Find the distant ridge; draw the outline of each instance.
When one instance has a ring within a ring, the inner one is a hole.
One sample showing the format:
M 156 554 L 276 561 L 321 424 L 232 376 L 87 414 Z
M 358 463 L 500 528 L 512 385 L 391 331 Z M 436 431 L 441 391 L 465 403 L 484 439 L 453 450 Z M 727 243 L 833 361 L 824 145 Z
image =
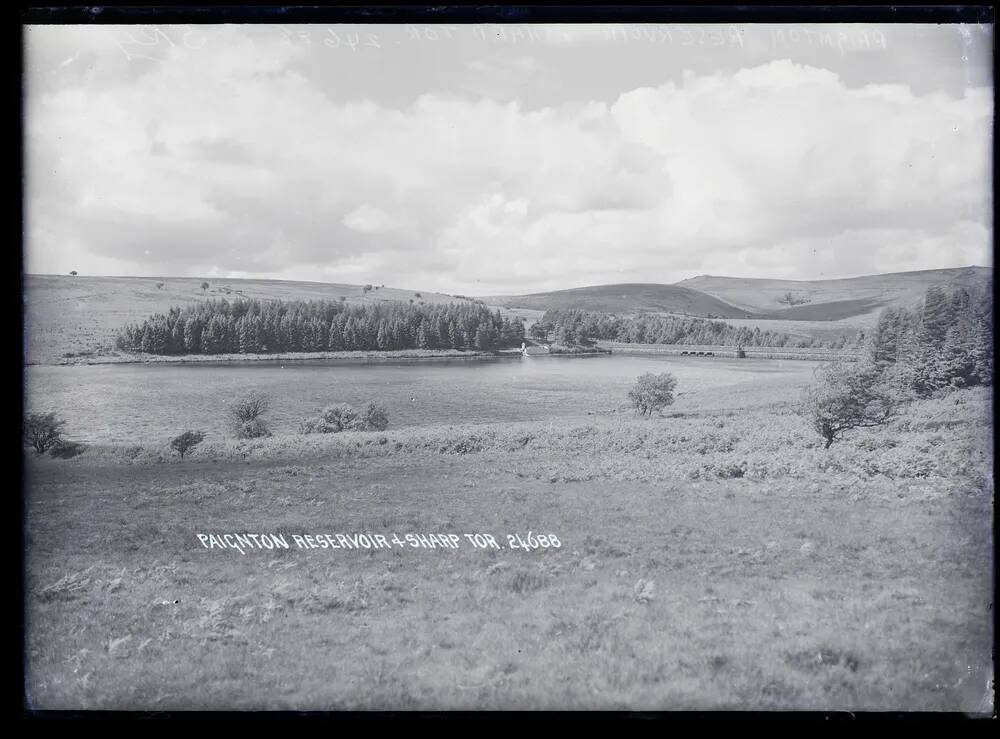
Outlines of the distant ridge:
M 755 313 L 734 305 L 725 300 L 685 286 L 648 283 L 624 283 L 583 287 L 557 291 L 517 296 L 497 296 L 482 298 L 489 304 L 512 308 L 522 308 L 539 310 L 560 309 L 579 309 L 600 312 L 657 312 L 684 313 L 700 317 L 712 316 L 722 318 L 744 318 L 757 317 Z
M 904 272 L 810 281 L 728 277 L 704 275 L 681 281 L 676 285 L 700 291 L 732 304 L 757 312 L 766 313 L 770 318 L 789 320 L 837 320 L 878 310 L 889 304 L 908 303 L 920 298 L 930 285 L 969 286 L 992 279 L 992 268 L 977 266 Z M 808 301 L 792 306 L 780 302 L 790 292 L 795 300 Z
M 599 285 L 514 296 L 495 296 L 483 298 L 488 304 L 506 307 L 541 310 L 556 309 L 575 309 L 615 313 L 659 312 L 714 318 L 822 322 L 849 321 L 859 317 L 870 316 L 891 304 L 911 304 L 919 299 L 931 284 L 972 286 L 992 280 L 992 267 L 970 266 L 957 268 L 926 270 L 823 280 L 796 280 L 748 278 L 702 275 L 673 284 L 635 283 Z

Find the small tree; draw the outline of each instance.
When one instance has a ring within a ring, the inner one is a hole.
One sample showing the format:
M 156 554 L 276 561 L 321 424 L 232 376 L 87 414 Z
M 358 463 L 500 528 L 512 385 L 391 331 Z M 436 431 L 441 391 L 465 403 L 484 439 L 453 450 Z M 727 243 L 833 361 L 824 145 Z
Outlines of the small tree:
M 69 274 L 72 276 L 77 276 L 78 272 L 76 270 L 72 270 Z
M 204 293 L 210 286 L 211 285 L 207 282 L 203 282 L 200 286 Z
M 359 420 L 359 416 L 356 410 L 348 404 L 341 404 L 324 408 L 320 415 L 322 419 L 331 432 L 338 432 L 355 429 Z
M 35 451 L 39 456 L 47 451 L 56 447 L 63 443 L 62 431 L 66 421 L 58 418 L 54 412 L 47 413 L 29 413 L 23 420 L 23 431 L 25 440 Z
M 186 453 L 204 440 L 204 432 L 188 430 L 171 440 L 170 444 L 173 449 L 179 453 L 182 460 Z
M 384 406 L 375 402 L 369 402 L 362 412 L 361 417 L 361 422 L 364 430 L 373 431 L 381 431 L 387 428 L 389 421 L 388 412 Z
M 846 432 L 851 429 L 884 425 L 896 415 L 899 401 L 888 380 L 872 362 L 862 361 L 857 363 L 843 362 L 833 362 L 817 370 L 817 382 L 807 390 L 802 411 L 825 441 L 824 448 L 828 448 Z
M 240 439 L 265 437 L 272 435 L 266 423 L 261 417 L 269 408 L 269 401 L 267 397 L 255 392 L 251 392 L 235 403 L 230 410 L 231 421 L 235 435 Z
M 674 398 L 673 393 L 676 386 L 676 378 L 669 373 L 656 374 L 646 373 L 638 378 L 635 385 L 628 393 L 628 397 L 632 404 L 641 415 L 647 416 L 673 403 Z
M 157 282 L 159 283 L 156 283 L 156 287 L 159 289 L 162 289 L 165 283 L 161 282 Z

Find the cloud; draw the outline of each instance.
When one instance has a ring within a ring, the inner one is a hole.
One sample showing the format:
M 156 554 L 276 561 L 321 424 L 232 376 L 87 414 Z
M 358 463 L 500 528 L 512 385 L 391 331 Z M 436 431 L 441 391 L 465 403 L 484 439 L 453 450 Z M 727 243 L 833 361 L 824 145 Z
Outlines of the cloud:
M 344 216 L 342 221 L 344 225 L 351 229 L 362 233 L 371 234 L 383 233 L 395 230 L 403 226 L 402 222 L 383 210 L 365 203 Z
M 674 281 L 699 272 L 804 278 L 988 261 L 992 230 L 989 158 L 993 100 L 988 88 L 970 88 L 960 97 L 937 92 L 919 95 L 903 84 L 849 87 L 832 71 L 784 60 L 715 74 L 685 73 L 676 82 L 625 90 L 611 104 L 584 98 L 527 111 L 516 98 L 501 99 L 437 91 L 417 95 L 408 105 L 386 105 L 370 99 L 334 99 L 301 70 L 301 50 L 255 28 L 223 27 L 185 46 L 175 30 L 158 61 L 127 59 L 105 30 L 106 49 L 93 40 L 78 49 L 65 36 L 33 31 L 28 56 L 31 73 L 27 106 L 27 269 L 36 272 L 113 270 L 121 274 L 234 274 L 372 282 L 471 293 L 518 292 L 614 281 Z M 478 72 L 502 76 L 505 86 L 536 67 L 533 58 L 518 51 L 499 67 L 493 48 Z M 93 73 L 71 72 L 73 53 L 93 59 Z

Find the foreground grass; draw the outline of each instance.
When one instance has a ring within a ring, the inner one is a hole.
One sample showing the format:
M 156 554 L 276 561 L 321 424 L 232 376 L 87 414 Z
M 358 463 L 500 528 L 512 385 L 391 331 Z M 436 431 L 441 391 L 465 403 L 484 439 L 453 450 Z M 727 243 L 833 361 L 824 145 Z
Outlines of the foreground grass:
M 31 463 L 27 499 L 27 691 L 37 708 L 555 708 L 706 709 L 755 708 L 990 710 L 992 459 L 985 393 L 966 391 L 914 406 L 891 430 L 860 433 L 826 451 L 791 411 L 776 405 L 739 416 L 726 412 L 691 413 L 643 422 L 611 416 L 569 422 L 407 429 L 392 432 L 209 443 L 181 463 L 156 447 L 94 447 L 71 459 L 47 459 Z M 530 531 L 557 534 L 563 547 L 530 553 L 510 550 L 224 551 L 202 549 L 195 534 L 203 532 L 370 533 L 491 533 L 500 539 Z

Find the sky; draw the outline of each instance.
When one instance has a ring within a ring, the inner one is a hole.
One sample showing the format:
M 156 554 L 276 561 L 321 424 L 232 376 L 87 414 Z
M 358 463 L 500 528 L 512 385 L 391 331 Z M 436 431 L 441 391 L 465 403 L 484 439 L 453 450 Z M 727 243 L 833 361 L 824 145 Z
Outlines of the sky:
M 515 294 L 619 282 L 670 283 L 701 274 L 792 279 L 819 279 L 992 263 L 992 25 L 489 25 L 345 25 L 27 26 L 24 36 L 24 268 L 29 273 L 263 278 L 373 284 L 475 295 Z

